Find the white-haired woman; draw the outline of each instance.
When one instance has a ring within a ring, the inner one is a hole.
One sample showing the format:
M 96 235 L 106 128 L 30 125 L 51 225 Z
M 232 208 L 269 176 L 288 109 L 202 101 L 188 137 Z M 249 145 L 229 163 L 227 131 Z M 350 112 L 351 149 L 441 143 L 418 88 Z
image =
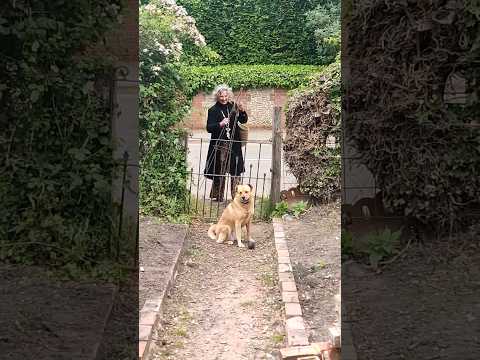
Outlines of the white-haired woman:
M 208 111 L 208 115 L 206 129 L 211 135 L 211 140 L 209 146 L 204 174 L 208 178 L 213 180 L 210 196 L 211 200 L 224 201 L 225 183 L 226 174 L 229 173 L 231 177 L 231 194 L 233 199 L 236 185 L 239 183 L 239 178 L 245 170 L 240 138 L 240 132 L 238 127 L 238 123 L 247 123 L 248 117 L 242 104 L 238 102 L 235 104 L 231 101 L 232 97 L 232 91 L 228 86 L 223 84 L 217 86 L 214 91 L 214 95 L 216 102 Z

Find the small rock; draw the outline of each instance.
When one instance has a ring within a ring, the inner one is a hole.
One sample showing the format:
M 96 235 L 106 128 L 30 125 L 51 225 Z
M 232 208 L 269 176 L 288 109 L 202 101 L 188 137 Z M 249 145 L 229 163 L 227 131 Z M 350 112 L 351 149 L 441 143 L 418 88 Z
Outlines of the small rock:
M 143 266 L 140 266 L 140 272 L 144 272 L 145 270 Z
M 282 217 L 282 219 L 286 221 L 290 221 L 294 220 L 294 217 L 289 214 L 284 214 Z

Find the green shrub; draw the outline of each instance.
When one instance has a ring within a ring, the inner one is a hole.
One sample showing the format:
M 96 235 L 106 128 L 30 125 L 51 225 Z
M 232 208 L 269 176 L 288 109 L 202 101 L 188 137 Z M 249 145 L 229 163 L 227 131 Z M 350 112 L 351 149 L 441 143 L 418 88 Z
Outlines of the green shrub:
M 274 209 L 272 212 L 272 217 L 281 217 L 286 214 L 288 213 L 288 204 L 286 201 L 282 201 L 276 204 L 275 205 Z
M 140 213 L 147 215 L 159 216 L 169 221 L 176 221 L 184 218 L 185 203 L 187 199 L 186 180 L 187 176 L 186 161 L 186 150 L 184 146 L 184 134 L 174 126 L 184 118 L 191 103 L 185 93 L 185 83 L 180 72 L 180 62 L 193 56 L 214 55 L 205 45 L 203 37 L 192 24 L 192 19 L 180 8 L 173 3 L 161 0 L 148 1 L 148 6 L 140 6 L 140 76 L 141 80 L 139 112 L 140 128 Z M 185 52 L 184 45 L 190 51 Z
M 349 32 L 348 60 L 351 71 L 349 89 L 344 98 L 346 116 L 345 132 L 349 142 L 353 145 L 360 160 L 372 173 L 377 187 L 381 189 L 385 208 L 396 214 L 415 218 L 421 222 L 440 228 L 453 230 L 454 226 L 462 227 L 469 219 L 469 214 L 480 207 L 480 136 L 475 124 L 480 114 L 478 103 L 478 86 L 480 71 L 473 54 L 478 52 L 478 36 L 480 29 L 478 2 L 471 1 L 448 11 L 439 2 L 395 2 L 389 3 L 374 1 L 361 8 L 353 3 L 349 16 L 350 27 L 359 31 Z M 444 95 L 453 72 L 464 78 L 466 90 L 465 103 L 450 103 Z M 412 24 L 423 24 L 426 19 L 436 18 L 442 12 L 456 20 L 450 23 L 441 24 L 434 21 L 426 31 L 411 32 Z M 386 34 L 406 34 L 406 37 L 394 36 L 382 36 Z M 403 23 L 405 13 L 409 14 L 410 22 Z
M 323 68 L 319 66 L 303 65 L 226 65 L 222 66 L 182 66 L 180 74 L 185 81 L 187 87 L 186 91 L 187 95 L 192 96 L 201 91 L 210 91 L 220 83 L 224 83 L 229 84 L 233 89 L 246 88 L 261 88 L 270 87 L 292 89 L 309 82 L 314 76 L 320 72 Z
M 354 254 L 353 243 L 353 237 L 351 233 L 347 231 L 342 230 L 341 235 L 341 256 L 342 260 L 346 260 Z
M 337 61 L 325 68 L 322 72 L 317 74 L 309 84 L 292 91 L 287 103 L 286 120 L 286 134 L 283 146 L 285 160 L 299 184 L 300 190 L 318 200 L 327 201 L 336 197 L 340 190 L 341 156 L 340 80 L 340 62 L 338 56 Z M 327 141 L 333 137 L 336 147 L 327 147 Z
M 307 26 L 313 30 L 317 45 L 317 52 L 320 63 L 325 64 L 333 62 L 340 50 L 340 42 L 341 4 L 340 0 L 327 0 L 321 2 L 314 10 L 307 12 Z
M 396 251 L 401 234 L 401 229 L 395 232 L 391 232 L 390 228 L 385 228 L 382 232 L 378 232 L 368 235 L 366 239 L 367 241 L 367 253 L 369 257 L 369 262 L 374 268 L 378 267 L 379 262 L 385 258 L 392 256 Z
M 111 189 L 115 166 L 112 159 L 110 110 L 108 101 L 95 92 L 94 85 L 100 85 L 112 76 L 112 68 L 108 59 L 82 55 L 85 49 L 98 41 L 117 23 L 123 2 L 118 0 L 72 0 L 67 2 L 32 0 L 28 1 L 4 1 L 0 21 L 0 38 L 2 42 L 2 55 L 0 59 L 0 106 L 2 110 L 0 117 L 0 197 L 2 201 L 0 212 L 0 261 L 62 266 L 70 262 L 81 267 L 110 258 L 109 246 L 112 238 L 112 223 L 117 222 L 112 217 Z
M 307 210 L 307 206 L 308 206 L 306 202 L 302 201 L 296 203 L 290 208 L 288 203 L 286 201 L 282 201 L 276 204 L 271 212 L 271 217 L 281 217 L 287 214 L 293 215 L 293 216 L 297 217 L 302 214 Z
M 303 201 L 302 201 L 295 203 L 292 208 L 292 214 L 296 217 L 297 217 L 305 212 L 307 208 L 307 203 Z

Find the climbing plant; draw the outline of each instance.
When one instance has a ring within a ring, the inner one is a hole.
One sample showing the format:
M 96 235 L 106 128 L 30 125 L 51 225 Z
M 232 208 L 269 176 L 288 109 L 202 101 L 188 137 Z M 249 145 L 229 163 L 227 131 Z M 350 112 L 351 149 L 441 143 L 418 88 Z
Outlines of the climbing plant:
M 0 186 L 0 261 L 47 264 L 51 266 L 62 266 L 68 263 L 84 266 L 108 259 L 112 224 L 111 181 L 115 166 L 112 161 L 111 128 L 109 104 L 97 91 L 111 75 L 111 64 L 108 59 L 95 56 L 94 46 L 118 21 L 121 15 L 122 0 L 89 0 L 54 1 L 31 0 L 27 1 L 3 1 L 0 19 L 0 38 L 2 45 L 0 49 L 0 106 L 2 110 L 0 117 Z
M 314 9 L 319 1 L 307 0 L 279 0 L 275 1 L 263 0 L 226 1 L 214 0 L 179 0 L 178 3 L 184 6 L 191 15 L 196 19 L 198 28 L 204 35 L 208 44 L 220 55 L 222 64 L 319 64 L 319 59 L 316 55 L 316 47 L 313 28 L 305 26 L 307 21 L 306 13 Z

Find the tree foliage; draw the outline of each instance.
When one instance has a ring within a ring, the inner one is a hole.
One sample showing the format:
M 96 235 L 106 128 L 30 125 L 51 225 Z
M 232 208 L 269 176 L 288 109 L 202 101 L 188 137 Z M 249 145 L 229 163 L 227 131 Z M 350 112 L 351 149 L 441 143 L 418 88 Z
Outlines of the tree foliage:
M 341 26 L 340 28 L 341 8 L 340 0 L 323 0 L 315 9 L 307 13 L 307 24 L 309 28 L 313 30 L 317 46 L 317 54 L 321 63 L 329 63 L 333 61 L 340 50 Z

